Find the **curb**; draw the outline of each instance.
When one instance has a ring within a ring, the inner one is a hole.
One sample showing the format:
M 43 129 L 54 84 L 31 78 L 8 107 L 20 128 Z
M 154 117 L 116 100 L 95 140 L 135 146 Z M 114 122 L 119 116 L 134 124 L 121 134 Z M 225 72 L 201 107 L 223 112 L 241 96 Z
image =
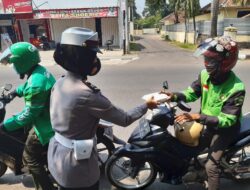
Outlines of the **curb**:
M 243 60 L 245 60 L 250 59 L 250 54 L 239 54 L 238 59 Z
M 135 57 L 103 57 L 99 59 L 101 60 L 103 64 L 108 65 L 114 65 L 112 64 L 116 65 L 128 63 L 128 62 L 133 61 L 138 59 L 138 56 L 133 56 Z M 54 60 L 48 59 L 42 59 L 41 64 L 41 65 L 46 66 L 52 66 L 57 65 Z M 111 63 L 108 63 L 109 62 Z

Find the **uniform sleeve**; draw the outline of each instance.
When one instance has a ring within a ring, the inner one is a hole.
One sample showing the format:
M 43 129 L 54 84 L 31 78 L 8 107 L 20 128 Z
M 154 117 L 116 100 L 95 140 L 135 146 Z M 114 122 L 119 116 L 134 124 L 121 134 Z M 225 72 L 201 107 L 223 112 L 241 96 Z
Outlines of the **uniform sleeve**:
M 4 122 L 4 127 L 6 131 L 11 131 L 15 130 L 24 126 L 27 126 L 33 123 L 34 118 L 38 117 L 39 115 L 43 110 L 46 105 L 47 99 L 48 97 L 46 93 L 42 89 L 38 87 L 31 86 L 26 89 L 25 90 L 25 106 L 23 110 L 19 113 L 8 119 Z
M 147 107 L 146 103 L 136 107 L 133 109 L 127 112 L 115 106 L 104 96 L 100 93 L 94 95 L 92 95 L 90 104 L 89 109 L 90 114 L 94 116 L 95 117 L 111 122 L 117 125 L 119 125 L 125 127 L 129 125 L 144 115 L 147 111 Z
M 174 97 L 175 101 L 184 100 L 182 101 L 189 102 L 193 102 L 197 100 L 197 99 L 201 97 L 201 83 L 200 74 L 198 78 L 198 79 L 193 82 L 190 87 L 189 87 L 185 90 L 182 92 L 180 92 L 174 93 Z
M 239 91 L 230 96 L 226 102 L 223 105 L 221 112 L 218 116 L 209 116 L 202 114 L 200 120 L 200 122 L 208 126 L 217 126 L 220 128 L 225 128 L 230 127 L 234 125 L 238 122 L 242 112 L 242 108 L 245 96 L 245 91 L 243 90 L 244 91 Z
M 16 92 L 19 97 L 22 97 L 23 95 L 24 88 L 25 84 L 24 84 L 22 85 L 21 85 L 16 88 Z

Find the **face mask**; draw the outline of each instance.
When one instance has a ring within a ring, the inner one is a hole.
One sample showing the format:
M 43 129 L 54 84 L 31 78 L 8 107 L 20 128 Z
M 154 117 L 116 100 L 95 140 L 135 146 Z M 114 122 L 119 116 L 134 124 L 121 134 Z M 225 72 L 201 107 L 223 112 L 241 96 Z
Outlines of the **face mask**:
M 218 68 L 220 68 L 220 64 L 218 60 L 208 57 L 204 57 L 205 67 L 207 71 L 210 76 L 216 75 L 216 73 L 218 73 L 220 69 Z
M 88 75 L 90 76 L 94 76 L 95 75 L 100 71 L 101 67 L 101 63 L 99 58 L 96 58 L 94 63 L 93 64 L 92 70 L 90 74 Z

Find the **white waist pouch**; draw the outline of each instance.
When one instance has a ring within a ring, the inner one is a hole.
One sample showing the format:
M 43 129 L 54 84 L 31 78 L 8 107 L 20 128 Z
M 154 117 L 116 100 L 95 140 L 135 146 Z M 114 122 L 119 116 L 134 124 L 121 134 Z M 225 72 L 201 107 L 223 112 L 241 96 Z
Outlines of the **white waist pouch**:
M 58 133 L 55 133 L 55 139 L 62 145 L 68 148 L 73 149 L 74 153 L 74 156 L 76 160 L 78 160 L 89 159 L 91 155 L 93 149 L 94 143 L 94 138 L 85 140 L 72 140 L 65 137 Z
M 94 141 L 93 139 L 90 139 L 86 140 L 73 140 L 74 156 L 76 160 L 78 160 L 89 159 L 91 155 L 93 149 Z

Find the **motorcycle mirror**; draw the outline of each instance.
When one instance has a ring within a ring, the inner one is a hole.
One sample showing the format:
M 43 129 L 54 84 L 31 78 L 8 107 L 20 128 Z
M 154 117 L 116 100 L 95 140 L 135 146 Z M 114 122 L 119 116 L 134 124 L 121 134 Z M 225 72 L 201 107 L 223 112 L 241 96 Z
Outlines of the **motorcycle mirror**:
M 168 86 L 168 82 L 166 81 L 164 81 L 163 83 L 163 87 L 166 91 L 169 87 Z
M 6 91 L 7 91 L 11 90 L 12 86 L 12 84 L 4 84 L 6 85 L 2 88 Z

